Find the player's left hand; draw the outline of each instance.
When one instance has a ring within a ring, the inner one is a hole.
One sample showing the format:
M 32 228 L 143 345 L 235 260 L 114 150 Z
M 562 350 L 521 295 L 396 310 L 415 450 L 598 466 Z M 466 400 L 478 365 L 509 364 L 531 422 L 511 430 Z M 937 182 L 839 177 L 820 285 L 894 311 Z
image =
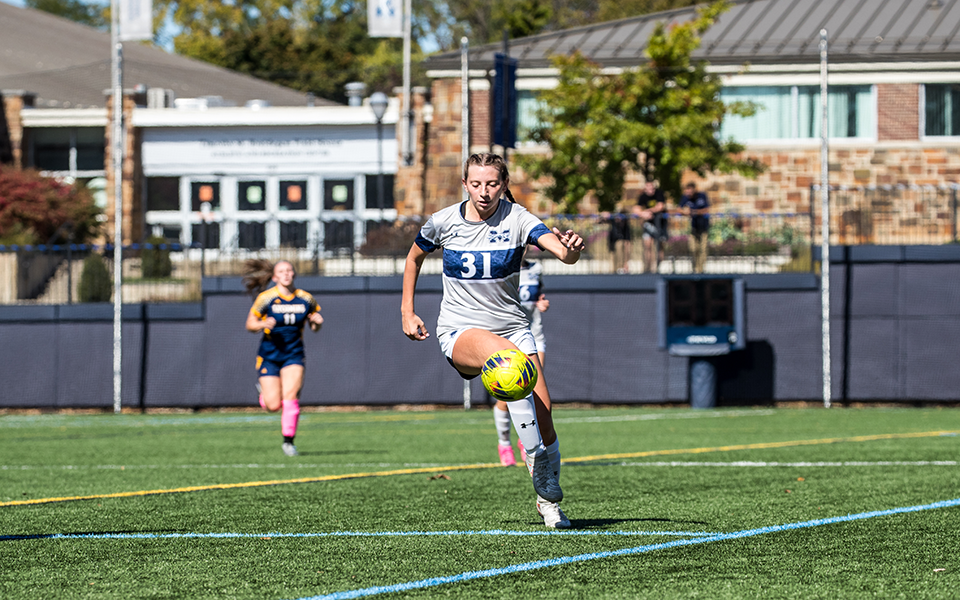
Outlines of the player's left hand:
M 310 314 L 307 318 L 313 331 L 319 330 L 322 325 L 324 321 L 323 317 L 321 316 L 319 312 L 315 312 Z
M 559 239 L 564 246 L 570 251 L 578 253 L 582 252 L 585 248 L 585 242 L 579 235 L 572 230 L 566 230 L 565 232 L 561 232 L 557 227 L 553 227 L 553 232 Z
M 538 311 L 543 312 L 547 311 L 550 305 L 550 301 L 546 297 L 544 294 L 541 294 L 537 300 L 535 304 Z

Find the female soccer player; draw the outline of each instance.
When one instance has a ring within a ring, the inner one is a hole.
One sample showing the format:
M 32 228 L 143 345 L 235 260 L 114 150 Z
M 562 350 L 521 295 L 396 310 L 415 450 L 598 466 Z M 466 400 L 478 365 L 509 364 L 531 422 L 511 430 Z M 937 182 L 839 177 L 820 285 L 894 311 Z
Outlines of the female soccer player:
M 243 282 L 249 292 L 258 294 L 246 320 L 246 330 L 255 333 L 262 333 L 256 364 L 259 377 L 260 405 L 271 413 L 281 409 L 282 451 L 288 456 L 298 456 L 294 443 L 300 410 L 299 397 L 304 375 L 304 350 L 302 336 L 304 324 L 308 324 L 313 332 L 319 331 L 323 321 L 319 306 L 311 294 L 295 287 L 295 272 L 292 264 L 284 260 L 273 264 L 265 260 L 251 260 L 246 263 L 246 273 Z M 275 286 L 264 290 L 270 281 Z
M 521 266 L 519 282 L 519 290 L 521 306 L 527 317 L 535 341 L 537 353 L 542 368 L 545 363 L 545 338 L 543 330 L 541 313 L 549 309 L 550 302 L 543 293 L 542 266 L 540 262 L 529 261 L 525 252 Z M 514 466 L 516 461 L 511 442 L 510 428 L 511 424 L 507 402 L 499 400 L 495 404 L 493 412 L 498 439 L 498 452 L 502 466 Z M 522 442 L 518 441 L 519 449 L 523 452 Z
M 563 496 L 559 483 L 560 452 L 550 413 L 550 398 L 527 319 L 520 305 L 518 282 L 523 251 L 528 244 L 534 244 L 568 264 L 576 263 L 584 246 L 582 238 L 572 230 L 551 232 L 539 219 L 514 202 L 508 189 L 509 177 L 505 163 L 499 155 L 485 153 L 471 156 L 465 164 L 462 183 L 468 194 L 468 200 L 435 212 L 421 229 L 407 256 L 404 272 L 401 311 L 403 332 L 412 340 L 424 340 L 430 335 L 422 319 L 415 313 L 414 302 L 416 283 L 424 260 L 428 253 L 438 249 L 443 251 L 443 293 L 437 325 L 438 341 L 446 358 L 464 378 L 472 379 L 481 373 L 482 366 L 489 356 L 501 350 L 516 349 L 529 355 L 540 373 L 534 392 L 526 398 L 508 403 L 510 417 L 525 448 L 525 458 L 537 496 L 537 508 L 548 527 L 569 527 L 570 523 L 558 506 Z

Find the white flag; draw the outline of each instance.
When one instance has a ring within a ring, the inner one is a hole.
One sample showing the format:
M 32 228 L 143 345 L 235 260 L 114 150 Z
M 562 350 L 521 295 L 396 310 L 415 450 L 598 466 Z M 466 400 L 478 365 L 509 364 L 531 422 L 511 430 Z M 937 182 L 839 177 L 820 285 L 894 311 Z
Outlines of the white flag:
M 401 4 L 402 0 L 368 0 L 368 34 L 372 37 L 403 37 L 403 9 Z
M 119 0 L 119 40 L 124 41 L 130 41 L 149 40 L 153 38 L 152 27 L 152 0 Z

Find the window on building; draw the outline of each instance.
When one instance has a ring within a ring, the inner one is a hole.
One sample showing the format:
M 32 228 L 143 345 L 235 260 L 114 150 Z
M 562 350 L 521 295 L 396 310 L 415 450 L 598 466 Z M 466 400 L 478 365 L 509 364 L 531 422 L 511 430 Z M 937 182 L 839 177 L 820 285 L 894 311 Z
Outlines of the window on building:
M 285 248 L 305 248 L 308 244 L 308 228 L 306 222 L 298 221 L 289 221 L 291 222 L 280 221 L 280 247 Z
M 538 116 L 538 111 L 545 106 L 537 90 L 517 90 L 518 101 L 517 110 L 517 143 L 534 141 L 532 135 L 533 130 L 543 124 Z
M 220 195 L 219 182 L 191 182 L 191 210 L 198 212 L 202 211 L 204 203 L 208 203 L 211 210 L 219 208 L 220 204 Z
M 324 210 L 353 210 L 354 206 L 354 201 L 353 197 L 354 189 L 353 180 L 326 180 L 324 183 Z
M 720 92 L 724 102 L 747 101 L 757 104 L 757 112 L 751 117 L 727 116 L 721 127 L 721 136 L 742 142 L 756 140 L 820 138 L 821 121 L 820 88 L 816 86 L 752 86 L 748 87 L 727 87 Z M 874 136 L 875 120 L 872 86 L 849 86 L 842 85 L 829 87 L 827 102 L 829 138 L 861 138 Z
M 960 84 L 925 84 L 924 89 L 924 136 L 960 136 Z
M 266 244 L 265 223 L 261 222 L 241 222 L 238 222 L 238 246 L 242 249 L 257 250 L 265 248 Z
M 286 210 L 306 210 L 306 181 L 280 181 L 280 195 L 279 208 L 281 211 Z
M 175 177 L 148 177 L 146 188 L 146 211 L 178 211 L 180 207 L 179 198 L 179 178 Z
M 329 221 L 324 223 L 324 246 L 326 250 L 352 249 L 354 242 L 353 238 L 354 230 L 354 225 L 353 221 Z
M 103 171 L 105 167 L 105 145 L 104 130 L 100 128 L 77 128 L 75 141 L 76 171 Z
M 40 170 L 66 172 L 89 171 L 103 171 L 105 157 L 104 142 L 104 129 L 99 127 L 82 127 L 76 128 L 64 127 L 62 128 L 34 128 L 29 130 L 32 153 L 32 166 Z
M 206 249 L 215 249 L 220 247 L 220 223 L 200 223 L 191 225 L 191 232 L 193 244 Z
M 378 175 L 366 175 L 366 209 L 394 209 L 394 175 L 390 174 L 383 174 L 383 203 L 380 207 L 378 195 Z
M 32 130 L 31 135 L 33 150 L 33 161 L 36 168 L 48 171 L 69 171 L 71 154 L 71 130 L 67 128 L 46 128 Z
M 159 225 L 161 226 L 153 226 L 153 234 L 163 238 L 167 243 L 174 244 L 179 244 L 181 241 L 181 228 L 176 226 Z
M 238 184 L 238 211 L 260 211 L 265 210 L 265 195 L 266 187 L 264 182 L 260 181 L 240 181 Z

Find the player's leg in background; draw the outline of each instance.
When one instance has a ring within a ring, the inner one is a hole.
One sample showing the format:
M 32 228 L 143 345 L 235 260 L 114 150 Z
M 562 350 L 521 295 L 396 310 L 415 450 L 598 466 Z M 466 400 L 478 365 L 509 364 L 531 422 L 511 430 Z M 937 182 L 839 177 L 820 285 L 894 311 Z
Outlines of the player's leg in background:
M 646 273 L 652 273 L 656 272 L 656 251 L 654 238 L 645 232 L 642 239 L 643 249 L 642 248 L 644 271 Z
M 511 442 L 511 421 L 508 407 L 506 402 L 499 400 L 495 404 L 493 410 L 494 420 L 498 438 L 498 452 L 501 464 L 504 466 L 514 466 L 516 461 Z
M 261 405 L 268 411 L 273 412 L 281 409 L 281 378 L 278 376 L 260 376 L 259 380 Z
M 293 364 L 282 368 L 280 374 L 282 393 L 281 432 L 284 439 L 283 450 L 288 455 L 296 455 L 296 451 L 293 445 L 297 430 L 300 411 L 299 400 L 299 394 L 302 387 L 304 371 L 303 365 Z

